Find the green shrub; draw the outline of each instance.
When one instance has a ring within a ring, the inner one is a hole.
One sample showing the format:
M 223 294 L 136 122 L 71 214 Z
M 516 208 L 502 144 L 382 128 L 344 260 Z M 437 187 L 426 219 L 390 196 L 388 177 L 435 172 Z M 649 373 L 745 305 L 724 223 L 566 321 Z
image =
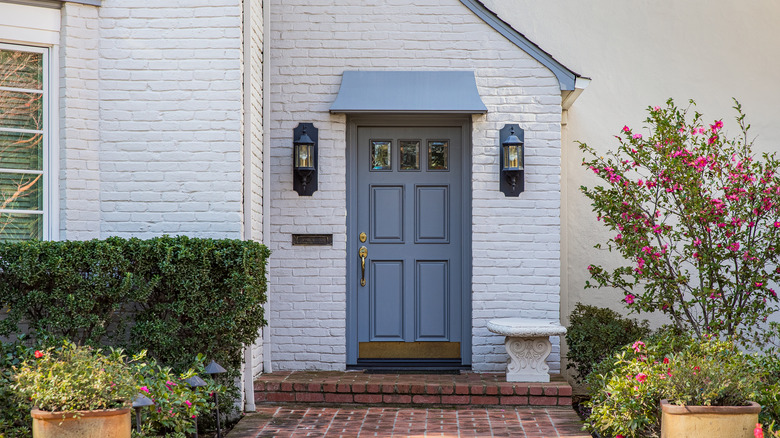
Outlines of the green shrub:
M 24 398 L 12 389 L 13 382 L 13 367 L 17 367 L 25 360 L 33 358 L 34 352 L 32 348 L 26 347 L 19 341 L 12 343 L 0 343 L 0 438 L 26 438 L 32 436 L 31 426 L 32 422 L 30 411 L 32 406 L 28 399 Z
M 39 409 L 49 411 L 67 411 L 98 410 L 129 407 L 138 392 L 138 387 L 122 350 L 111 350 L 105 354 L 101 350 L 86 346 L 78 346 L 67 341 L 60 349 L 49 348 L 43 351 L 34 351 L 34 357 L 23 362 L 16 368 L 14 375 L 15 384 L 14 388 L 23 396 L 30 399 Z
M 588 378 L 591 400 L 585 404 L 592 409 L 586 425 L 589 429 L 604 436 L 645 437 L 656 436 L 660 431 L 660 400 L 665 398 L 674 404 L 723 406 L 728 405 L 744 405 L 749 400 L 758 400 L 762 387 L 761 376 L 764 372 L 761 364 L 755 365 L 750 355 L 740 352 L 734 343 L 712 339 L 701 341 L 685 335 L 678 335 L 665 331 L 649 339 L 647 344 L 637 341 L 601 363 Z
M 0 325 L 0 335 L 7 336 L 23 333 L 20 323 L 28 323 L 30 331 L 42 336 L 51 335 L 71 340 L 79 344 L 96 344 L 109 341 L 108 327 L 121 326 L 119 319 L 133 302 L 144 302 L 148 297 L 153 282 L 133 276 L 134 262 L 128 257 L 127 248 L 131 242 L 121 238 L 110 238 L 105 240 L 55 242 L 38 241 L 0 242 L 0 307 L 8 307 L 8 313 Z
M 266 301 L 265 268 L 269 250 L 256 242 L 225 239 L 221 240 L 163 236 L 149 240 L 110 238 L 104 240 L 51 242 L 29 241 L 12 243 L 0 241 L 0 307 L 8 310 L 7 316 L 0 324 L 0 336 L 18 335 L 28 330 L 36 337 L 50 336 L 68 339 L 79 344 L 105 344 L 124 347 L 129 351 L 147 350 L 149 355 L 180 371 L 185 370 L 201 352 L 236 374 L 241 366 L 243 345 L 253 342 L 264 323 L 262 304 Z
M 241 371 L 244 345 L 252 343 L 265 323 L 262 305 L 266 302 L 266 263 L 270 253 L 266 247 L 256 242 L 226 239 L 222 240 L 164 236 L 148 240 L 112 238 L 82 242 L 71 241 L 57 242 L 26 241 L 22 242 L 0 242 L 0 307 L 6 314 L 0 325 L 0 336 L 11 336 L 29 332 L 33 339 L 51 338 L 68 339 L 78 344 L 111 345 L 132 352 L 148 351 L 149 356 L 176 372 L 186 371 L 200 354 L 215 360 L 229 371 L 216 379 L 225 386 L 225 392 L 220 394 L 220 411 L 226 413 L 234 409 L 234 401 L 241 392 L 233 383 Z
M 195 418 L 211 412 L 214 408 L 210 394 L 215 392 L 222 394 L 226 390 L 223 386 L 216 384 L 210 379 L 205 379 L 207 385 L 202 387 L 190 388 L 185 380 L 196 375 L 204 376 L 203 356 L 198 356 L 194 366 L 182 374 L 175 374 L 170 367 L 162 366 L 152 359 L 139 362 L 134 368 L 135 377 L 140 386 L 139 391 L 151 399 L 156 404 L 143 410 L 144 419 L 141 424 L 145 436 L 181 436 L 186 433 L 195 433 Z
M 578 303 L 570 316 L 570 323 L 567 329 L 566 340 L 568 348 L 568 360 L 567 369 L 572 368 L 576 369 L 575 379 L 581 384 L 592 370 L 593 366 L 614 353 L 623 346 L 648 336 L 650 332 L 647 321 L 638 322 L 633 319 L 622 318 L 619 314 L 610 309 L 586 305 Z

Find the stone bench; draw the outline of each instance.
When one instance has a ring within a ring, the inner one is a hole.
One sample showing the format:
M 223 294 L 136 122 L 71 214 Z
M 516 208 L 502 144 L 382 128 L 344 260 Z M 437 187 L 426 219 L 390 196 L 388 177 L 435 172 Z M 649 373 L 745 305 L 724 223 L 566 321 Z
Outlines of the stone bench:
M 510 358 L 508 363 L 506 377 L 508 382 L 550 382 L 549 369 L 546 360 L 551 352 L 552 347 L 549 337 L 562 335 L 566 334 L 566 328 L 560 325 L 558 321 L 537 320 L 522 318 L 503 318 L 490 320 L 487 327 L 490 331 L 505 336 L 505 347 Z

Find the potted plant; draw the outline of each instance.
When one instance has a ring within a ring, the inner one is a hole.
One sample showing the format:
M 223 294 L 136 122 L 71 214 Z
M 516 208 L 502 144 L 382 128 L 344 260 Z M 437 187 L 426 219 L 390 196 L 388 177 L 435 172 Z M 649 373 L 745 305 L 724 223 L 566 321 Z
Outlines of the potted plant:
M 586 404 L 593 409 L 587 423 L 590 429 L 603 435 L 624 438 L 659 436 L 663 437 L 752 438 L 761 407 L 752 400 L 756 393 L 761 375 L 751 364 L 749 356 L 742 352 L 731 342 L 714 339 L 700 340 L 691 336 L 663 332 L 644 342 L 638 341 L 625 348 L 617 355 L 602 362 L 588 378 L 593 398 Z
M 759 380 L 747 359 L 733 343 L 716 340 L 707 340 L 703 342 L 693 342 L 689 348 L 682 352 L 668 355 L 661 360 L 662 369 L 659 375 L 661 394 L 665 398 L 660 401 L 661 415 L 661 438 L 683 437 L 722 438 L 751 438 L 762 407 L 752 400 Z
M 25 362 L 16 368 L 14 389 L 32 401 L 33 434 L 34 438 L 74 438 L 78 437 L 95 438 L 131 438 L 131 404 L 138 391 L 130 368 L 122 351 L 113 349 L 105 354 L 100 350 L 65 342 L 61 348 L 35 352 L 35 358 Z

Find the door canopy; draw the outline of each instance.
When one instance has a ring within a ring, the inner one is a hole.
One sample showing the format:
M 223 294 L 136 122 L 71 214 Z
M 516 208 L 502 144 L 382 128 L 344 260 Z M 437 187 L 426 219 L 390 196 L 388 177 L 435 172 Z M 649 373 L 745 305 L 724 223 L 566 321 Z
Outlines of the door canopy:
M 418 113 L 485 114 L 487 110 L 478 93 L 474 73 L 470 71 L 345 71 L 337 98 L 330 108 L 330 113 Z

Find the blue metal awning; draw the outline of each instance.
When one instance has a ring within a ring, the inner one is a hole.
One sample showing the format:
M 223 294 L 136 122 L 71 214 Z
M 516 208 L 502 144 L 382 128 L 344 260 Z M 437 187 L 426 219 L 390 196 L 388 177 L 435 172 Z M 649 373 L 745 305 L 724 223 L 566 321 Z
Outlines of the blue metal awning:
M 486 113 L 487 109 L 479 96 L 473 71 L 344 71 L 338 95 L 330 109 L 330 113 L 456 113 L 465 114 Z

